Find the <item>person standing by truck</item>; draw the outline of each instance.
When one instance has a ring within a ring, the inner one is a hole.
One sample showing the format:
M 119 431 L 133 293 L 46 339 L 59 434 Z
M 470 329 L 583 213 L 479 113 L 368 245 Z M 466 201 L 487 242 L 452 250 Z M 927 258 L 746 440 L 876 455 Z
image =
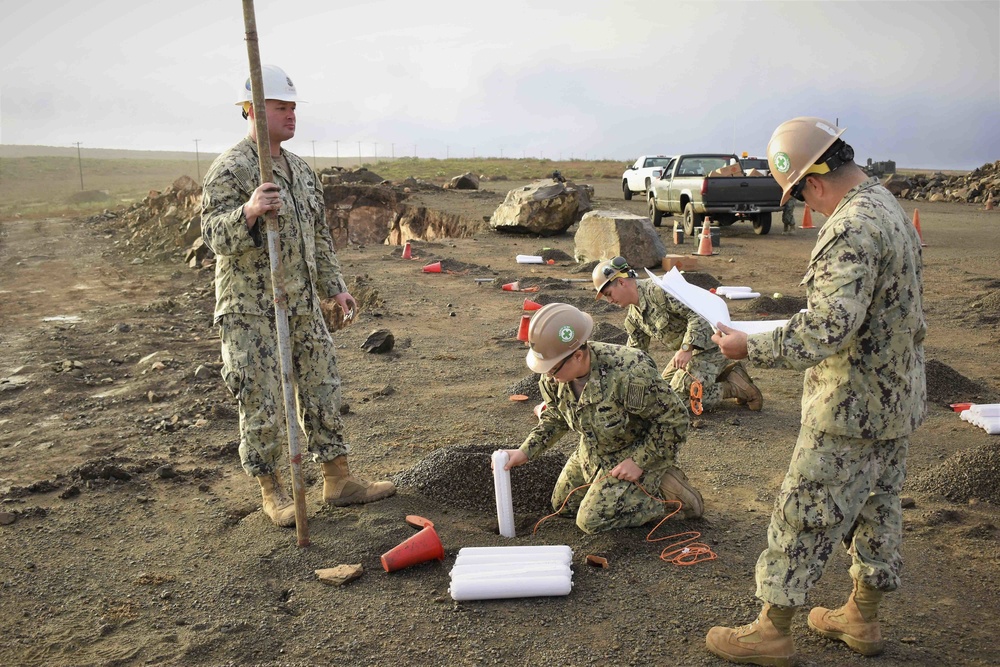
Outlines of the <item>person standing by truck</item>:
M 691 388 L 696 382 L 700 384 L 700 408 L 711 411 L 723 400 L 732 398 L 754 411 L 761 411 L 763 403 L 762 395 L 741 363 L 727 360 L 712 339 L 712 328 L 702 317 L 676 300 L 649 279 L 637 279 L 636 273 L 622 256 L 598 263 L 593 270 L 592 277 L 598 300 L 604 297 L 609 303 L 629 310 L 623 327 L 628 335 L 627 345 L 647 352 L 653 337 L 664 343 L 674 355 L 661 375 L 683 399 L 690 404 Z
M 795 197 L 790 197 L 787 202 L 783 205 L 782 212 L 783 233 L 786 234 L 794 233 L 795 225 L 794 213 L 795 205 Z
M 764 603 L 757 619 L 746 626 L 711 628 L 706 637 L 707 650 L 732 662 L 765 665 L 793 664 L 796 658 L 790 627 L 796 609 L 804 606 L 836 546 L 843 543 L 851 554 L 853 591 L 840 609 L 812 608 L 807 625 L 821 636 L 842 641 L 861 655 L 878 655 L 883 647 L 877 613 L 883 594 L 900 586 L 902 526 L 900 493 L 905 479 L 909 438 L 926 417 L 925 322 L 922 304 L 922 261 L 919 236 L 894 196 L 853 162 L 854 150 L 840 138 L 844 130 L 820 118 L 799 117 L 780 124 L 768 145 L 768 158 L 785 200 L 793 196 L 828 218 L 820 230 L 803 283 L 807 289 L 808 310 L 792 316 L 783 327 L 751 336 L 721 324 L 714 338 L 728 359 L 748 359 L 762 366 L 805 369 L 800 430 L 791 461 L 774 506 L 767 534 L 767 545 L 756 564 L 756 596 Z

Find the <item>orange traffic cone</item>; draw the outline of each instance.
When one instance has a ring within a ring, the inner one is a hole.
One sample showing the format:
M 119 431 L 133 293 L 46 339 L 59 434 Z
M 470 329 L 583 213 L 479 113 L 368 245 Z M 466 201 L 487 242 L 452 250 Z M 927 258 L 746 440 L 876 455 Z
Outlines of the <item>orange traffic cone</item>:
M 524 314 L 521 318 L 517 336 L 517 340 L 527 343 L 528 341 L 528 330 L 531 317 L 530 315 Z
M 523 310 L 526 312 L 536 311 L 542 307 L 543 305 L 526 298 L 523 304 Z
M 802 229 L 813 229 L 814 227 L 812 220 L 811 210 L 809 206 L 805 206 L 801 228 Z
M 428 520 L 420 531 L 381 556 L 381 561 L 386 572 L 393 572 L 417 564 L 436 559 L 440 561 L 445 557 L 443 546 L 432 524 Z
M 502 289 L 505 291 L 519 291 L 519 283 L 516 281 L 502 285 Z
M 927 244 L 923 241 L 921 228 L 920 223 L 919 209 L 914 209 L 913 218 L 913 224 L 917 232 L 921 242 L 921 247 L 927 247 Z
M 402 253 L 401 258 L 407 260 L 412 258 L 412 253 L 411 244 L 408 242 L 406 242 L 403 249 Z
M 703 226 L 702 232 L 699 236 L 700 240 L 698 252 L 691 254 L 702 256 L 712 256 L 713 254 L 710 225 L 707 220 Z
M 441 262 L 436 262 L 431 264 L 424 266 L 422 270 L 426 273 L 441 273 L 442 269 Z

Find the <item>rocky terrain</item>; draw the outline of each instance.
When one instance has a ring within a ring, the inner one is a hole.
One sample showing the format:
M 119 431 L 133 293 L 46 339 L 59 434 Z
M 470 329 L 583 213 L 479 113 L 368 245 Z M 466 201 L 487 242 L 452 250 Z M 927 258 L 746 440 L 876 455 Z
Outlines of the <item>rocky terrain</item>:
M 763 411 L 754 414 L 729 403 L 696 419 L 679 461 L 706 498 L 705 518 L 589 537 L 561 517 L 546 520 L 548 492 L 573 441 L 567 437 L 540 460 L 513 472 L 517 538 L 499 537 L 487 456 L 496 448 L 516 446 L 532 427 L 537 390 L 516 334 L 524 299 L 570 302 L 595 314 L 601 340 L 621 341 L 622 312 L 594 299 L 587 266 L 572 261 L 574 228 L 554 237 L 506 236 L 490 231 L 484 222 L 518 183 L 480 182 L 480 190 L 409 188 L 398 200 L 452 223 L 459 234 L 412 242 L 414 260 L 402 260 L 399 246 L 348 240 L 337 248 L 350 284 L 364 306 L 357 321 L 335 333 L 344 385 L 345 423 L 357 472 L 398 482 L 397 496 L 365 507 L 323 507 L 318 466 L 305 463 L 311 546 L 297 547 L 294 531 L 274 528 L 259 510 L 259 492 L 238 466 L 236 406 L 220 380 L 210 257 L 190 254 L 198 188 L 179 181 L 130 209 L 88 219 L 0 222 L 0 351 L 0 665 L 17 665 L 721 665 L 703 646 L 711 625 L 749 622 L 756 613 L 752 567 L 765 543 L 766 522 L 798 431 L 801 373 L 750 368 L 766 397 Z M 803 613 L 792 624 L 803 665 L 995 665 L 1000 589 L 998 438 L 957 419 L 950 402 L 998 402 L 1000 280 L 995 251 L 1000 214 L 976 204 L 903 200 L 908 215 L 918 203 L 925 242 L 929 420 L 912 438 L 905 516 L 904 586 L 882 606 L 885 655 L 870 660 L 808 632 Z M 764 296 L 730 304 L 739 319 L 780 317 L 802 307 L 800 279 L 817 231 L 759 237 L 745 224 L 724 229 L 719 256 L 698 259 L 691 280 L 752 286 Z M 574 588 L 567 597 L 454 603 L 448 593 L 448 573 L 460 547 L 567 543 L 574 551 Z M 412 513 L 432 519 L 445 547 L 445 559 L 387 574 L 378 557 L 415 532 L 403 519 Z M 812 603 L 836 607 L 849 593 L 848 556 L 838 551 L 812 596 Z M 684 567 L 660 559 L 667 546 L 686 538 L 707 544 L 717 559 Z M 616 180 L 593 181 L 592 207 L 644 214 L 643 201 L 623 202 Z M 365 574 L 342 587 L 322 584 L 314 570 L 360 562 Z M 376 328 L 393 333 L 392 350 L 369 353 L 362 344 Z M 518 265 L 515 255 L 544 253 L 552 265 Z M 689 254 L 694 246 L 674 247 L 667 224 L 657 231 L 670 252 Z M 500 285 L 515 280 L 537 292 L 507 292 Z M 589 553 L 608 559 L 607 570 L 585 564 Z M 445 271 L 428 275 L 420 267 L 439 260 Z M 661 366 L 669 355 L 651 350 Z

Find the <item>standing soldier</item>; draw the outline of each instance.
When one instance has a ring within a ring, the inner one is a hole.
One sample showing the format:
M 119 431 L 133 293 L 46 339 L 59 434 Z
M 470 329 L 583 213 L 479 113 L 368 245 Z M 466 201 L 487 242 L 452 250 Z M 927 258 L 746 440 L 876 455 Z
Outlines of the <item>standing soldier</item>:
M 506 469 L 519 466 L 541 454 L 570 430 L 580 433 L 580 444 L 563 469 L 552 494 L 552 507 L 558 511 L 566 500 L 579 528 L 589 534 L 624 527 L 635 527 L 665 516 L 675 507 L 652 496 L 658 493 L 663 499 L 679 501 L 686 518 L 699 518 L 703 511 L 703 499 L 676 464 L 677 450 L 686 437 L 689 419 L 683 405 L 659 374 L 652 359 L 642 351 L 611 344 L 587 341 L 594 328 L 591 316 L 568 304 L 554 303 L 542 307 L 530 319 L 526 363 L 531 370 L 542 375 L 538 384 L 546 406 L 538 422 L 519 449 L 506 450 L 509 457 Z M 572 489 L 590 483 L 586 493 L 571 494 Z
M 713 627 L 707 635 L 708 650 L 732 662 L 771 665 L 793 665 L 796 656 L 789 626 L 797 608 L 803 606 L 837 544 L 845 544 L 852 558 L 853 591 L 840 609 L 812 608 L 807 625 L 822 636 L 842 641 L 861 655 L 877 655 L 883 649 L 877 610 L 884 593 L 900 585 L 902 522 L 900 494 L 904 482 L 909 438 L 925 417 L 926 389 L 923 345 L 926 329 L 922 306 L 922 263 L 919 236 L 892 194 L 853 163 L 854 149 L 839 138 L 844 130 L 820 118 L 799 117 L 779 125 L 768 144 L 768 157 L 772 173 L 784 189 L 783 202 L 792 196 L 829 218 L 822 226 L 803 281 L 807 291 L 808 310 L 793 316 L 784 327 L 750 336 L 720 324 L 715 339 L 725 356 L 767 366 L 806 370 L 802 400 L 801 427 L 788 470 L 775 503 L 767 533 L 768 545 L 756 563 L 756 595 L 764 606 L 755 622 L 737 628 Z
M 594 269 L 592 276 L 598 299 L 602 298 L 621 308 L 629 308 L 624 327 L 628 335 L 627 345 L 647 352 L 652 338 L 662 341 L 674 354 L 662 375 L 685 402 L 691 394 L 691 386 L 697 381 L 701 386 L 701 404 L 704 410 L 712 410 L 721 400 L 732 398 L 754 411 L 761 411 L 763 402 L 762 395 L 741 363 L 727 360 L 712 339 L 712 328 L 703 318 L 669 295 L 650 279 L 636 279 L 636 274 L 622 256 L 600 262 Z
M 795 225 L 794 212 L 796 199 L 790 196 L 787 202 L 783 205 L 782 212 L 783 234 L 794 233 Z
M 295 526 L 295 506 L 285 489 L 277 469 L 278 458 L 287 439 L 268 249 L 261 232 L 265 213 L 277 211 L 288 312 L 291 350 L 300 421 L 312 460 L 322 463 L 324 501 L 335 506 L 376 501 L 395 493 L 392 482 L 371 483 L 353 476 L 348 467 L 341 415 L 340 383 L 333 341 L 321 314 L 320 301 L 333 297 L 347 315 L 357 307 L 346 287 L 325 218 L 323 193 L 316 176 L 305 161 L 280 146 L 295 135 L 297 92 L 290 78 L 279 67 L 262 66 L 270 153 L 275 162 L 275 183 L 261 183 L 254 113 L 248 77 L 238 102 L 249 122 L 248 136 L 216 159 L 205 176 L 202 204 L 203 239 L 216 255 L 216 298 L 215 321 L 219 326 L 222 346 L 223 378 L 239 404 L 241 466 L 260 483 L 264 512 L 278 526 Z

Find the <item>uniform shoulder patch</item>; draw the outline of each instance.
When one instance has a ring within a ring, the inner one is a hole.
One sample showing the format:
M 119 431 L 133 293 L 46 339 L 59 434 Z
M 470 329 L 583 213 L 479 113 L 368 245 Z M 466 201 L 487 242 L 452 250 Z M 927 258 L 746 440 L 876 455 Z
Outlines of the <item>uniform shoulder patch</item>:
M 646 395 L 650 388 L 650 383 L 645 380 L 633 378 L 629 380 L 626 386 L 624 401 L 626 407 L 630 410 L 638 410 L 642 408 L 644 404 Z

